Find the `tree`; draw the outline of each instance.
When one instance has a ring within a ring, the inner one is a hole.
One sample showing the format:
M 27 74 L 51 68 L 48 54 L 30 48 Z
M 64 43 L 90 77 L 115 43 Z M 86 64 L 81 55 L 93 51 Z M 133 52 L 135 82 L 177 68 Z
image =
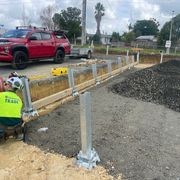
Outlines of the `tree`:
M 97 27 L 96 34 L 98 35 L 102 34 L 100 32 L 100 25 L 102 17 L 103 16 L 105 15 L 104 10 L 105 12 L 105 9 L 103 5 L 99 2 L 99 3 L 96 4 L 95 9 L 95 18 L 97 23 Z
M 154 19 L 150 19 L 152 20 L 140 20 L 135 23 L 133 30 L 135 34 L 136 37 L 144 35 L 155 35 L 155 36 L 157 35 L 159 31 L 158 29 L 159 23 L 155 21 L 157 20 Z
M 135 40 L 135 33 L 132 31 L 128 32 L 124 32 L 124 33 L 121 38 L 122 40 L 123 41 L 127 43 L 129 43 Z
M 42 26 L 44 26 L 51 30 L 54 29 L 54 24 L 52 18 L 55 10 L 54 6 L 48 5 L 50 6 L 48 6 L 45 8 L 41 10 L 40 16 L 40 20 L 42 24 Z
M 119 33 L 115 32 L 113 32 L 111 38 L 112 43 L 113 42 L 117 42 L 120 41 L 121 38 L 120 37 Z
M 172 19 L 172 36 L 171 40 L 173 45 L 175 45 L 180 39 L 180 14 L 178 15 Z M 162 28 L 159 34 L 158 40 L 158 44 L 161 45 L 165 45 L 166 40 L 169 40 L 170 29 L 171 25 L 171 21 L 167 22 L 166 22 Z
M 53 21 L 55 25 L 56 28 L 60 29 L 65 30 L 67 31 L 67 35 L 68 37 L 71 41 L 75 38 L 79 37 L 81 34 L 81 16 L 80 18 L 81 10 L 79 9 L 74 7 L 68 7 L 67 10 L 62 10 L 60 14 L 56 13 L 53 17 Z
M 100 35 L 96 34 L 95 34 L 92 39 L 95 45 L 96 44 L 101 44 L 101 39 Z
M 23 3 L 22 19 L 22 26 L 29 26 L 31 23 L 31 19 L 27 16 L 25 12 L 25 7 Z

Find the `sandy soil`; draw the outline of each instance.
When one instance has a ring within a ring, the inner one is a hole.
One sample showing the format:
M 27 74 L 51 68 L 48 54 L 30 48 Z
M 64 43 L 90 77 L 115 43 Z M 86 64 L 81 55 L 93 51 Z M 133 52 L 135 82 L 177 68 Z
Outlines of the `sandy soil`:
M 99 166 L 91 171 L 86 170 L 79 168 L 74 165 L 74 158 L 67 158 L 64 156 L 58 154 L 46 153 L 40 150 L 39 148 L 19 142 L 12 140 L 10 140 L 4 144 L 1 144 L 0 149 L 0 180 L 61 180 L 59 179 L 68 180 L 76 180 L 74 179 L 83 180 L 90 179 L 94 180 L 101 179 L 107 180 L 105 179 L 112 179 L 112 177 L 108 175 L 105 169 Z
M 116 77 L 112 80 L 90 90 L 92 97 L 93 140 L 93 146 L 98 153 L 101 160 L 100 165 L 105 167 L 110 175 L 114 176 L 114 180 L 122 175 L 122 179 L 135 180 L 171 180 L 180 178 L 180 114 L 161 105 L 145 102 L 131 98 L 127 98 L 113 93 L 109 90 L 112 85 L 125 79 L 127 75 L 133 71 L 132 69 L 130 72 L 126 72 L 122 75 Z M 61 154 L 67 157 L 76 157 L 76 154 L 81 150 L 80 135 L 80 122 L 79 98 L 78 98 L 61 106 L 47 115 L 41 117 L 36 121 L 29 123 L 29 139 L 28 143 L 36 146 L 44 151 Z M 43 127 L 48 127 L 47 132 L 38 132 L 37 130 Z M 98 175 L 96 178 L 102 178 Z

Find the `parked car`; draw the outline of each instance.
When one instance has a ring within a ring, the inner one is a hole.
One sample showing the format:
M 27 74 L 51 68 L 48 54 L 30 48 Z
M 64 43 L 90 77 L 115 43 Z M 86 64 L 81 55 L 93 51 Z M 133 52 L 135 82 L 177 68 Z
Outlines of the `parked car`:
M 0 62 L 6 62 L 11 63 L 12 67 L 15 69 L 22 69 L 26 68 L 29 62 L 36 60 L 40 60 L 49 58 L 53 58 L 53 62 L 56 63 L 63 63 L 65 56 L 71 53 L 71 47 L 70 43 L 68 39 L 63 31 L 48 31 L 44 28 L 29 27 L 19 26 L 20 27 L 16 27 L 16 29 L 10 30 L 3 34 L 1 38 L 0 39 Z
M 81 47 L 73 48 L 72 46 L 71 53 L 69 56 L 71 58 L 84 58 L 91 59 L 92 57 L 93 52 L 93 48 L 85 48 Z

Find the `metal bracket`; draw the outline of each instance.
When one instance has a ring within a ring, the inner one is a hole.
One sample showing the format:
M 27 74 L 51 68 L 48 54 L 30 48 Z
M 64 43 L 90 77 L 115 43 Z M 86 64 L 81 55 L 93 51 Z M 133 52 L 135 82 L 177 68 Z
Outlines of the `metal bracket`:
M 83 154 L 82 151 L 79 152 L 77 156 L 76 163 L 78 166 L 83 167 L 84 167 L 90 170 L 94 167 L 96 167 L 96 162 L 100 162 L 100 160 L 99 156 L 95 150 L 93 149 L 92 149 L 89 154 L 89 158 L 88 156 Z

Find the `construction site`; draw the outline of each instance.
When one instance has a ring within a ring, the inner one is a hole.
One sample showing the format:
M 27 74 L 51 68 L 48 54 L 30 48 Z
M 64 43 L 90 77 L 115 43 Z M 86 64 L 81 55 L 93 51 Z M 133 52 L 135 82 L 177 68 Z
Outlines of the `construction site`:
M 32 100 L 24 99 L 26 111 L 32 115 L 32 110 L 37 113 L 30 121 L 26 123 L 27 127 L 26 138 L 25 142 L 15 140 L 10 138 L 0 146 L 0 179 L 58 179 L 91 179 L 117 179 L 140 180 L 149 179 L 156 180 L 173 179 L 178 180 L 180 177 L 180 136 L 179 131 L 180 125 L 179 121 L 180 101 L 180 83 L 179 79 L 180 73 L 180 61 L 171 59 L 165 62 L 150 64 L 144 64 L 140 63 L 139 57 L 135 60 L 133 56 L 122 56 L 114 60 L 90 60 L 86 62 L 63 69 L 57 72 L 57 76 L 50 77 L 37 80 L 31 80 L 28 85 L 30 93 L 25 94 Z

